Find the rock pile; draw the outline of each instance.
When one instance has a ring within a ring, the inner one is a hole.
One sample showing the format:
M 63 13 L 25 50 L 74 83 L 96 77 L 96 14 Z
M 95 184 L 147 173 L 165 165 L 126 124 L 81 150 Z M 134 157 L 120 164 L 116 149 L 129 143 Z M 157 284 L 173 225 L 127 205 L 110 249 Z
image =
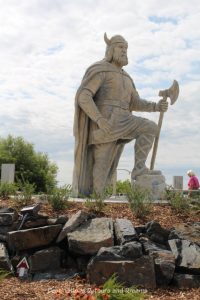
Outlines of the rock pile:
M 16 210 L 9 208 L 0 209 L 0 268 L 11 270 L 16 274 L 21 274 L 16 269 L 20 261 L 25 257 L 28 264 L 28 270 L 26 274 L 31 280 L 48 279 L 66 279 L 74 276 L 78 273 L 86 275 L 89 283 L 102 284 L 114 273 L 118 274 L 118 280 L 129 286 L 135 286 L 147 288 L 154 288 L 158 286 L 174 285 L 180 287 L 200 287 L 200 222 L 187 224 L 171 229 L 162 228 L 160 224 L 154 221 L 149 222 L 143 226 L 134 227 L 130 221 L 126 219 L 97 218 L 93 215 L 80 210 L 69 219 L 65 216 L 61 216 L 56 219 L 51 219 L 38 213 L 38 211 L 22 221 Z

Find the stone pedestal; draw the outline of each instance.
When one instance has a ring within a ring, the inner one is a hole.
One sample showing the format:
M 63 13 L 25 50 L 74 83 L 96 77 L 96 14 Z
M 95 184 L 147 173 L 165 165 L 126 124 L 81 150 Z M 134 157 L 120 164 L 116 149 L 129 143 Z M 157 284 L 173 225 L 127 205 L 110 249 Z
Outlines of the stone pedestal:
M 145 189 L 150 191 L 152 200 L 160 200 L 164 199 L 166 185 L 165 181 L 165 177 L 161 173 L 157 175 L 151 175 L 147 174 L 139 176 L 138 175 L 136 179 L 133 183 Z

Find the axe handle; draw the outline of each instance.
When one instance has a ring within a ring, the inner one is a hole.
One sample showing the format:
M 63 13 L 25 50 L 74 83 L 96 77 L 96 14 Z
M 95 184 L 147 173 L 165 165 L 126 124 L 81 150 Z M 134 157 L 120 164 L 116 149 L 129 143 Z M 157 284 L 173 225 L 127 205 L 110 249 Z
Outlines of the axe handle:
M 156 137 L 155 138 L 153 148 L 152 156 L 150 166 L 150 170 L 153 170 L 154 168 L 155 160 L 157 152 L 159 139 L 162 125 L 163 120 L 164 116 L 164 112 L 160 112 L 158 124 L 158 133 Z M 164 100 L 167 101 L 167 97 L 163 97 Z

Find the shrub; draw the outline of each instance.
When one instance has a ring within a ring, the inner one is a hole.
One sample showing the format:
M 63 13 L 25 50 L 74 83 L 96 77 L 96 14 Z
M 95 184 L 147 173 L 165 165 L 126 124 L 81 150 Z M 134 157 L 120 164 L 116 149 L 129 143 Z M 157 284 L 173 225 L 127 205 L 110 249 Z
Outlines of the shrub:
M 172 209 L 175 210 L 176 213 L 187 213 L 189 210 L 190 205 L 190 201 L 186 196 L 185 198 L 181 192 L 174 192 L 173 196 L 172 196 L 168 199 L 170 204 L 171 204 Z
M 35 151 L 33 144 L 27 142 L 21 137 L 14 137 L 10 135 L 6 138 L 0 138 L 0 169 L 2 163 L 15 163 L 15 172 L 16 178 L 22 179 L 22 177 L 27 181 L 32 184 L 34 183 L 35 185 L 36 192 L 47 192 L 47 187 L 50 186 L 53 188 L 57 185 L 56 184 L 57 166 L 49 160 L 48 155 L 44 153 Z
M 71 185 L 66 185 L 62 187 L 57 187 L 52 190 L 50 195 L 47 196 L 47 198 L 52 207 L 55 211 L 58 211 L 66 208 L 68 204 L 68 201 L 67 201 L 72 190 Z
M 0 197 L 2 197 L 4 199 L 8 199 L 9 197 L 9 196 L 17 194 L 16 193 L 18 188 L 16 184 L 12 183 L 3 182 L 5 183 L 1 183 L 0 186 Z
M 150 193 L 148 190 L 136 185 L 131 186 L 127 188 L 126 192 L 130 207 L 131 211 L 134 213 L 137 218 L 143 218 L 150 213 L 152 204 L 150 198 Z
M 3 269 L 0 269 L 0 281 L 1 281 L 5 278 L 11 274 L 11 272 L 9 272 Z
M 97 213 L 102 212 L 103 209 L 105 205 L 104 201 L 105 197 L 105 194 L 98 195 L 98 194 L 94 192 L 94 193 L 91 194 L 89 198 L 86 198 L 85 205 L 90 211 Z

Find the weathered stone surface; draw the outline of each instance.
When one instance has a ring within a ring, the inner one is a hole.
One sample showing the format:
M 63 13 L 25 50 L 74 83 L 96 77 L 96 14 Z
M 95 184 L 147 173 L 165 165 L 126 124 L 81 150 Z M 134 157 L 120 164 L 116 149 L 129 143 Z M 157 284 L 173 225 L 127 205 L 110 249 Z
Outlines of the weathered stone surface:
M 67 221 L 59 235 L 57 239 L 57 243 L 58 243 L 64 239 L 67 235 L 69 232 L 73 231 L 85 221 L 89 218 L 89 214 L 87 212 L 79 210 L 76 214 L 75 214 Z
M 174 274 L 175 268 L 175 258 L 173 254 L 169 251 L 158 251 L 151 254 L 154 260 L 155 266 L 156 281 L 157 285 L 161 286 L 165 286 L 169 285 L 172 280 Z
M 37 217 L 33 217 L 28 220 L 23 224 L 22 228 L 24 229 L 35 228 L 45 226 L 49 225 L 48 224 L 48 219 L 44 217 L 39 217 L 39 216 Z
M 47 220 L 48 224 L 48 225 L 52 225 L 61 224 L 66 225 L 64 224 L 68 221 L 68 217 L 66 216 L 60 216 L 57 218 L 51 218 Z
M 152 200 L 164 199 L 165 189 L 166 188 L 165 177 L 162 175 L 150 175 L 146 174 L 146 175 L 137 176 L 135 183 L 136 185 L 141 186 L 141 187 L 150 191 Z
M 16 221 L 11 225 L 9 226 L 0 226 L 0 234 L 5 235 L 9 232 L 12 231 L 17 230 L 20 224 L 20 222 Z
M 137 241 L 138 240 L 138 236 L 135 229 L 134 228 L 130 220 L 124 219 L 116 219 L 116 220 L 114 223 L 115 236 L 118 244 L 121 245 L 125 244 L 125 243 L 133 241 Z
M 6 247 L 4 243 L 0 243 L 0 269 L 3 269 L 7 270 L 12 271 L 12 267 L 8 254 Z
M 174 276 L 173 280 L 173 284 L 179 288 L 184 288 L 182 289 L 189 288 L 199 288 L 200 286 L 200 275 L 182 274 L 175 273 Z
M 200 273 L 200 247 L 196 244 L 186 240 L 175 239 L 173 240 L 169 240 L 169 244 L 172 251 L 175 257 L 176 261 L 176 265 L 180 267 L 187 268 L 191 270 L 195 270 L 195 271 Z
M 0 226 L 9 226 L 13 224 L 18 218 L 18 214 L 16 210 L 12 208 L 8 207 L 4 207 L 6 208 L 1 208 L 0 211 Z
M 105 247 L 103 247 L 100 249 L 95 257 L 95 260 L 104 261 L 110 261 L 114 260 L 118 261 L 127 260 L 135 260 L 135 259 L 140 257 L 143 255 L 142 250 L 142 245 L 138 242 L 134 241 L 134 242 L 127 243 L 121 246 Z
M 144 247 L 145 253 L 153 257 L 155 265 L 156 281 L 158 286 L 159 285 L 165 286 L 167 285 L 171 282 L 175 269 L 175 258 L 172 252 L 168 250 L 166 246 L 159 244 L 156 243 L 151 241 L 146 238 L 141 238 L 140 241 Z
M 51 247 L 43 250 L 37 251 L 32 255 L 28 258 L 28 260 L 30 268 L 30 272 L 33 273 L 38 272 L 42 272 L 48 270 L 52 270 L 59 269 L 61 264 L 61 249 L 57 247 Z
M 162 228 L 160 224 L 159 223 L 155 221 L 150 221 L 152 222 L 148 222 L 145 226 L 146 228 L 146 232 L 150 239 L 155 242 L 161 244 L 167 244 L 168 239 L 170 232 L 169 230 Z
M 190 223 L 178 224 L 174 226 L 176 232 L 178 236 L 179 236 L 183 239 L 188 240 L 192 242 L 197 243 L 200 247 L 200 222 L 191 223 L 190 221 Z
M 9 232 L 8 235 L 8 240 L 9 246 L 17 250 L 31 249 L 32 248 L 44 246 L 48 245 L 56 238 L 60 231 L 62 227 L 62 225 L 58 224 L 59 225 L 46 226 L 37 228 L 22 230 Z
M 125 284 L 125 286 L 138 286 L 148 288 L 155 288 L 156 284 L 154 266 L 153 258 L 148 256 L 143 256 L 133 261 L 96 261 L 92 259 L 88 266 L 87 273 L 87 277 L 90 282 L 99 285 L 103 284 L 109 278 L 116 272 L 119 281 Z
M 139 241 L 141 242 L 144 248 L 144 250 L 146 254 L 150 254 L 155 252 L 157 251 L 161 251 L 168 250 L 167 246 L 165 245 L 160 244 L 152 241 L 146 237 L 141 237 Z
M 78 275 L 77 270 L 71 269 L 66 269 L 68 270 L 62 269 L 58 270 L 60 271 L 43 272 L 34 274 L 33 278 L 32 279 L 33 281 L 48 280 L 53 279 L 62 281 L 63 280 L 67 280 L 72 278 Z
M 96 218 L 86 222 L 75 231 L 68 233 L 68 240 L 69 250 L 74 253 L 85 255 L 91 255 L 96 254 L 101 247 L 109 247 L 114 245 L 113 236 L 113 226 L 112 219 L 108 218 Z

